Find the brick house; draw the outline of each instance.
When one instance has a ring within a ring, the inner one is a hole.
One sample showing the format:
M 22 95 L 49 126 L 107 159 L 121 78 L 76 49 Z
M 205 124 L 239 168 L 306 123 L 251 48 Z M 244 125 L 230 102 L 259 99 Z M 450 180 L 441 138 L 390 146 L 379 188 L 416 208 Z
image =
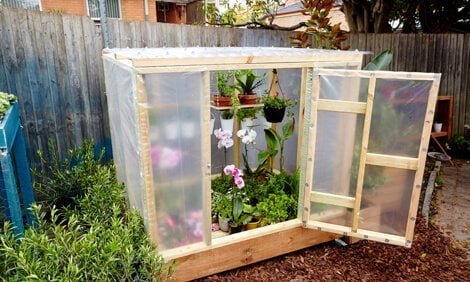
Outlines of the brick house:
M 185 24 L 187 21 L 186 11 L 188 5 L 196 0 L 165 0 L 161 1 L 151 0 L 105 0 L 106 9 L 108 17 L 113 18 L 120 18 L 126 20 L 148 20 L 154 22 L 161 22 Z M 32 9 L 49 12 L 48 11 L 85 16 L 89 16 L 93 18 L 99 18 L 99 0 L 0 0 L 0 6 L 19 8 Z

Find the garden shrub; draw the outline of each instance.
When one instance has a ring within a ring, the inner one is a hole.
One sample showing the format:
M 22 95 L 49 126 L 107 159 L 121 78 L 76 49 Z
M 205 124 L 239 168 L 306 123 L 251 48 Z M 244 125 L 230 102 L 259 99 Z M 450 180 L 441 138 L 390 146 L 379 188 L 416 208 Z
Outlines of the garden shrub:
M 39 206 L 33 206 L 32 209 L 37 218 L 36 226 L 25 231 L 24 238 L 16 238 L 9 223 L 5 223 L 0 238 L 0 277 L 7 281 L 41 280 L 46 281 L 146 281 L 159 280 L 168 274 L 164 268 L 163 259 L 156 253 L 156 249 L 145 232 L 142 219 L 135 210 L 127 210 L 123 187 L 116 179 L 113 166 L 100 163 L 93 154 L 93 146 L 87 143 L 82 149 L 72 152 L 65 163 L 55 163 L 46 169 L 51 186 L 62 189 L 60 199 L 65 200 L 64 192 L 74 191 L 75 196 L 69 201 L 70 205 L 64 205 L 60 208 L 53 206 L 49 209 Z M 44 178 L 38 178 L 43 189 L 47 183 Z M 76 161 L 76 165 L 68 167 L 72 158 Z M 53 194 L 52 202 L 57 201 L 57 194 Z M 45 177 L 44 170 L 39 176 Z

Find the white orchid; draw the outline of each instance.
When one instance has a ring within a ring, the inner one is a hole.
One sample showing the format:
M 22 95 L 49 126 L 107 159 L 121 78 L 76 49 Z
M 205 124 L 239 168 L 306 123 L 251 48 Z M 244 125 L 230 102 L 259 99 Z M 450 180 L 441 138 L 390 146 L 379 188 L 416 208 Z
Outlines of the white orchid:
M 237 132 L 237 136 L 243 140 L 241 141 L 245 144 L 255 144 L 255 140 L 257 136 L 257 132 L 251 129 L 242 129 Z
M 227 149 L 233 146 L 234 143 L 232 138 L 232 132 L 228 130 L 224 130 L 220 128 L 218 130 L 217 128 L 214 132 L 215 137 L 219 140 L 217 145 L 219 149 L 223 148 Z

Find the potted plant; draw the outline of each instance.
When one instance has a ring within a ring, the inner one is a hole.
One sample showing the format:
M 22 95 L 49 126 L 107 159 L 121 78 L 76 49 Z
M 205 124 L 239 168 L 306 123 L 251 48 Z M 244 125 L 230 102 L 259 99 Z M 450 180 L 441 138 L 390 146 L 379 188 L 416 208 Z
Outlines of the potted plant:
M 215 208 L 218 215 L 218 222 L 220 230 L 225 232 L 229 232 L 229 223 L 231 220 L 233 207 L 232 209 L 232 198 L 230 194 L 224 194 L 216 192 L 214 193 L 217 193 L 217 199 L 215 204 Z
M 214 95 L 212 95 L 212 101 L 215 106 L 231 106 L 232 104 L 232 98 L 234 95 L 236 88 L 235 86 L 231 85 L 229 85 L 229 81 L 234 78 L 233 77 L 233 72 L 218 72 L 216 73 L 217 77 L 217 84 L 218 94 Z
M 240 92 L 239 99 L 241 104 L 256 104 L 257 100 L 257 95 L 254 91 L 255 89 L 264 84 L 265 76 L 266 78 L 266 73 L 260 76 L 255 74 L 252 70 L 240 70 L 235 72 L 235 79 L 237 83 L 236 87 L 238 88 Z
M 236 111 L 237 120 L 238 119 L 241 123 L 241 129 L 249 129 L 254 126 L 254 120 L 256 117 L 259 108 L 241 108 Z
M 264 115 L 267 121 L 273 123 L 278 123 L 282 122 L 286 112 L 286 108 L 295 105 L 295 102 L 285 97 L 279 96 L 279 93 L 276 93 L 276 96 L 267 96 L 263 97 L 264 108 L 263 106 Z
M 436 116 L 435 122 L 434 122 L 433 126 L 434 132 L 441 132 L 442 130 L 442 121 L 439 116 Z
M 251 219 L 246 225 L 246 230 L 250 230 L 254 229 L 258 227 L 260 222 L 259 214 L 258 210 L 254 207 L 250 205 L 246 205 L 245 207 L 245 211 L 249 214 L 251 215 Z
M 232 199 L 232 216 L 231 220 L 229 224 L 230 225 L 230 229 L 229 233 L 232 234 L 237 233 L 242 231 L 244 226 L 251 221 L 252 217 L 247 211 L 248 211 L 250 206 L 246 204 L 244 204 L 242 198 L 238 195 L 234 195 Z
M 220 116 L 221 124 L 221 128 L 224 130 L 228 131 L 233 132 L 234 118 L 234 111 L 230 110 L 224 110 L 226 111 L 222 111 Z

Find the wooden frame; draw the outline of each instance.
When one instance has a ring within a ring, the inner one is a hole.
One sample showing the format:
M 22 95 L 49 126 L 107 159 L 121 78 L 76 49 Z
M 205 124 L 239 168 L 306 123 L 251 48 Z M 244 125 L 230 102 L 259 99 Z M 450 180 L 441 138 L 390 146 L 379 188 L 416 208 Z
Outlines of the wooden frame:
M 391 72 L 357 72 L 362 63 L 363 52 L 321 52 L 312 50 L 276 49 L 280 52 L 286 52 L 285 56 L 273 55 L 250 55 L 242 50 L 241 54 L 232 56 L 197 56 L 198 48 L 186 48 L 183 56 L 175 57 L 161 55 L 165 49 L 155 50 L 159 55 L 151 57 L 152 51 L 119 49 L 115 50 L 106 50 L 103 56 L 104 60 L 123 68 L 130 69 L 135 78 L 135 106 L 139 132 L 139 150 L 142 154 L 140 162 L 145 193 L 145 209 L 146 227 L 153 241 L 158 243 L 155 200 L 155 192 L 165 183 L 153 183 L 152 166 L 150 155 L 149 121 L 147 110 L 147 94 L 143 78 L 148 74 L 184 72 L 201 72 L 203 84 L 201 100 L 202 164 L 201 170 L 203 201 L 203 220 L 204 230 L 203 241 L 168 250 L 161 252 L 167 262 L 175 261 L 177 266 L 175 276 L 178 280 L 189 280 L 248 264 L 282 254 L 314 245 L 346 235 L 378 240 L 382 242 L 406 246 L 408 238 L 360 229 L 357 225 L 361 184 L 357 184 L 358 191 L 354 197 L 338 195 L 333 193 L 311 192 L 317 123 L 316 112 L 321 111 L 344 112 L 364 114 L 369 124 L 373 103 L 374 83 L 369 84 L 369 96 L 366 102 L 339 101 L 319 99 L 320 87 L 318 78 L 320 74 L 369 77 L 376 79 L 391 76 Z M 299 107 L 297 165 L 301 167 L 298 218 L 293 220 L 223 237 L 211 236 L 210 227 L 210 196 L 211 170 L 210 166 L 211 154 L 209 147 L 203 144 L 210 143 L 209 134 L 210 107 L 210 72 L 220 70 L 251 69 L 274 69 L 293 68 L 302 69 Z M 354 228 L 310 220 L 310 204 L 313 201 L 355 210 Z M 362 175 L 367 164 L 418 170 L 422 169 L 422 154 L 417 158 L 410 158 L 367 153 L 367 142 L 363 142 L 360 165 Z M 393 73 L 394 77 L 417 80 L 430 80 L 430 74 Z M 320 67 L 345 67 L 353 70 L 316 69 Z M 247 48 L 255 53 L 275 49 L 265 48 Z M 410 209 L 410 216 L 417 209 L 412 205 Z M 368 131 L 364 129 L 363 135 L 367 137 Z M 420 176 L 416 175 L 415 181 L 420 181 Z M 190 53 L 196 49 L 196 55 Z M 411 223 L 408 227 L 412 232 Z M 146 52 L 151 55 L 146 57 Z
M 313 80 L 318 82 L 321 75 L 330 75 L 348 77 L 368 78 L 369 80 L 366 103 L 349 101 L 320 99 L 319 95 L 321 86 L 319 82 L 314 86 L 311 97 L 305 98 L 311 100 L 309 110 L 308 140 L 303 142 L 308 143 L 308 149 L 305 155 L 306 177 L 302 180 L 305 188 L 304 195 L 304 206 L 303 221 L 305 226 L 319 230 L 333 232 L 349 236 L 380 241 L 392 244 L 410 247 L 412 239 L 422 179 L 430 133 L 439 84 L 440 74 L 375 72 L 365 71 L 349 71 L 345 70 L 337 71 L 326 69 L 316 69 Z M 377 78 L 408 80 L 427 80 L 432 82 L 425 111 L 423 130 L 421 134 L 418 158 L 379 154 L 368 152 L 369 133 L 371 124 Z M 315 148 L 318 123 L 317 115 L 318 111 L 326 111 L 352 113 L 364 115 L 364 122 L 361 149 L 359 157 L 359 165 L 355 196 L 353 197 L 315 191 L 313 183 L 313 176 L 315 157 Z M 366 165 L 370 165 L 416 171 L 412 191 L 408 219 L 404 236 L 400 236 L 384 233 L 371 231 L 358 228 L 360 214 L 362 191 Z M 352 208 L 352 223 L 350 227 L 313 220 L 310 216 L 310 202 L 320 203 L 348 208 Z

